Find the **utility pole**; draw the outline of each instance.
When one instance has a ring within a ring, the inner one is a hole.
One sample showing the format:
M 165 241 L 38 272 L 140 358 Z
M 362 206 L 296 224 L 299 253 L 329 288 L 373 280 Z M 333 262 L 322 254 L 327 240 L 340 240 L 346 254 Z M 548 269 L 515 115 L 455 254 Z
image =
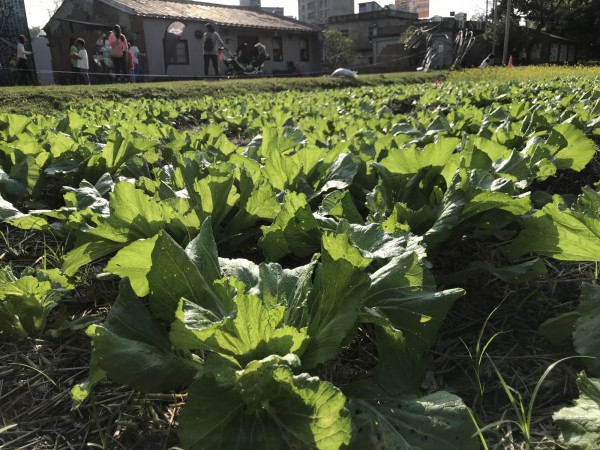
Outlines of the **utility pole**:
M 510 26 L 512 11 L 512 7 L 511 0 L 507 0 L 506 18 L 505 19 L 506 21 L 505 28 L 504 45 L 502 63 L 504 65 L 506 65 L 508 60 L 508 52 L 509 38 Z

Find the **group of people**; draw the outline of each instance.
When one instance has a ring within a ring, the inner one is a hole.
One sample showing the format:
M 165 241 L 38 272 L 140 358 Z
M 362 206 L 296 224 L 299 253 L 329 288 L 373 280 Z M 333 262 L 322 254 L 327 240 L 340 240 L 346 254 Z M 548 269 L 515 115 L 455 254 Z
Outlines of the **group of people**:
M 102 34 L 95 44 L 99 46 L 99 51 L 94 58 L 95 63 L 101 68 L 107 82 L 140 82 L 142 70 L 139 57 L 143 55 L 133 41 L 128 41 L 125 35 L 121 31 L 120 25 L 115 25 L 108 34 Z M 85 41 L 81 38 L 72 40 L 70 48 L 71 67 L 73 75 L 72 83 L 90 84 L 89 71 L 89 60 L 85 45 Z
M 102 34 L 96 43 L 99 48 L 93 59 L 96 64 L 105 76 L 105 82 L 139 82 L 143 73 L 140 61 L 140 56 L 146 56 L 138 48 L 133 41 L 128 41 L 126 36 L 122 33 L 120 25 L 115 25 L 108 34 Z M 71 83 L 90 85 L 90 59 L 87 52 L 85 39 L 80 38 L 72 38 L 69 47 L 69 56 L 71 63 Z M 225 45 L 221 37 L 212 23 L 207 23 L 203 38 L 204 75 L 209 76 L 209 68 L 212 63 L 215 76 L 219 76 L 219 56 Z M 11 62 L 11 71 L 16 72 L 16 82 L 21 85 L 36 84 L 32 70 L 29 66 L 28 59 L 34 53 L 25 49 L 26 37 L 23 35 L 19 36 L 16 55 Z M 250 62 L 251 56 L 246 44 L 239 51 L 240 62 Z M 258 53 L 259 58 L 264 55 L 264 59 L 269 59 L 263 44 L 256 44 L 253 51 Z
M 228 69 L 238 69 L 243 73 L 248 65 L 262 66 L 263 63 L 270 58 L 266 51 L 266 47 L 261 43 L 256 43 L 251 49 L 248 43 L 242 42 L 238 47 L 234 58 L 229 59 L 223 59 Z M 225 45 L 222 39 L 212 23 L 206 23 L 206 31 L 203 35 L 203 48 L 204 70 L 204 75 L 208 77 L 210 65 L 212 64 L 215 76 L 220 76 L 219 65 L 219 56 Z
M 526 65 L 527 61 L 527 52 L 525 48 L 521 49 L 519 53 L 514 47 L 509 55 L 509 59 L 507 65 L 509 67 L 516 65 Z M 483 68 L 495 65 L 495 53 L 490 53 L 481 63 L 479 67 Z

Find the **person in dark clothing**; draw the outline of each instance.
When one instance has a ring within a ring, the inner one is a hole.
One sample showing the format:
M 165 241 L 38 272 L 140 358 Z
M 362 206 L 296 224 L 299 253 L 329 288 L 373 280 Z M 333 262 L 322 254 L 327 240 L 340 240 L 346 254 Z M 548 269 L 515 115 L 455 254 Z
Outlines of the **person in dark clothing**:
M 204 68 L 204 72 L 205 76 L 208 76 L 210 62 L 212 62 L 215 74 L 215 75 L 219 76 L 218 60 L 218 56 L 221 48 L 225 46 L 219 34 L 216 32 L 213 24 L 207 22 L 206 26 L 207 30 L 203 35 L 204 42 L 203 46 Z
M 28 64 L 28 56 L 33 55 L 33 52 L 25 50 L 25 44 L 26 40 L 24 35 L 20 35 L 18 39 L 17 49 L 17 53 L 16 55 L 17 59 L 18 79 L 18 84 L 23 85 L 34 85 L 35 83 L 33 75 L 31 70 Z
M 245 41 L 238 46 L 236 53 L 238 61 L 243 64 L 250 64 L 251 60 L 251 51 L 248 44 Z

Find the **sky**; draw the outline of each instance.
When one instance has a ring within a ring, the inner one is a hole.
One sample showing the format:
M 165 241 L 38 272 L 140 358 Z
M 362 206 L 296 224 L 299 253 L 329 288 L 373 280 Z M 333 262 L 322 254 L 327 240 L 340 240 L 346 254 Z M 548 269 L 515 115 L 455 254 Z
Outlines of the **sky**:
M 486 0 L 430 0 L 430 16 L 437 15 L 448 16 L 450 11 L 467 13 L 468 18 L 485 12 L 486 6 Z M 39 26 L 41 27 L 45 25 L 49 18 L 49 11 L 54 8 L 55 0 L 25 0 L 25 5 L 29 27 Z M 295 17 L 298 16 L 298 7 L 297 0 L 262 0 L 263 6 L 284 6 L 284 14 Z M 239 4 L 239 0 L 213 0 L 215 1 L 203 0 L 210 3 L 229 4 Z M 382 7 L 393 2 L 393 0 L 379 0 L 378 2 Z M 355 0 L 355 10 L 357 11 L 359 1 Z M 367 0 L 360 0 L 362 2 Z

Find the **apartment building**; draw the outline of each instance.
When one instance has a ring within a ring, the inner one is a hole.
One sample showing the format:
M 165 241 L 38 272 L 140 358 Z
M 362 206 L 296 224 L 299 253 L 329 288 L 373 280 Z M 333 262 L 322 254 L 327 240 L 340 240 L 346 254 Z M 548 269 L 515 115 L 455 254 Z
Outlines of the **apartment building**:
M 399 10 L 416 13 L 418 14 L 419 19 L 429 17 L 429 0 L 395 0 L 395 4 Z
M 354 0 L 298 0 L 299 16 L 299 20 L 306 23 L 318 25 L 326 24 L 329 17 L 352 14 L 354 14 Z

